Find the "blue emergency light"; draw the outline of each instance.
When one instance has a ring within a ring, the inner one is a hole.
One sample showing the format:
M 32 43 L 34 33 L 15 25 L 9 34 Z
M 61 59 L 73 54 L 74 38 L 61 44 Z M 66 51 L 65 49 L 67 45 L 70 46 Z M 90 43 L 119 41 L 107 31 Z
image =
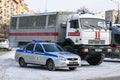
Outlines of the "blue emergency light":
M 78 12 L 79 14 L 80 15 L 85 14 L 89 14 L 96 15 L 94 13 L 90 12 L 80 11 L 82 12 Z
M 44 42 L 41 40 L 33 40 L 31 41 L 36 43 L 39 42 Z

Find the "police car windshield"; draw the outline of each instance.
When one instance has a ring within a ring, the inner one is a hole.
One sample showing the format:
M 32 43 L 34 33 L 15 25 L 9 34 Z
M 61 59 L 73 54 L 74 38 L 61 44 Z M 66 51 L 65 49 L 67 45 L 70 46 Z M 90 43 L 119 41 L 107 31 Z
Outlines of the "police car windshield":
M 80 20 L 82 29 L 106 29 L 104 30 L 108 29 L 108 28 L 104 19 L 90 18 L 81 18 Z
M 55 44 L 43 44 L 43 46 L 46 52 L 60 52 L 64 50 L 59 46 Z

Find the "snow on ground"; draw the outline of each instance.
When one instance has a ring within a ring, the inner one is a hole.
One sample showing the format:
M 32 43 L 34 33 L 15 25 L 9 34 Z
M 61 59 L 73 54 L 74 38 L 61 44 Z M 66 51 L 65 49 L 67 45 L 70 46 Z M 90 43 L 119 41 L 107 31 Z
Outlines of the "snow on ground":
M 26 68 L 23 68 L 19 67 L 18 63 L 16 61 L 15 63 L 14 57 L 15 49 L 12 51 L 10 51 L 5 54 L 0 56 L 0 80 L 81 80 L 94 79 L 104 77 L 102 78 L 107 77 L 116 76 L 120 76 L 120 63 L 106 62 L 104 62 L 100 65 L 96 66 L 92 66 L 88 65 L 85 61 L 82 61 L 82 66 L 78 68 L 74 71 L 70 71 L 67 69 L 59 69 L 55 71 L 50 71 L 46 70 L 48 69 L 42 68 L 38 65 L 30 65 Z

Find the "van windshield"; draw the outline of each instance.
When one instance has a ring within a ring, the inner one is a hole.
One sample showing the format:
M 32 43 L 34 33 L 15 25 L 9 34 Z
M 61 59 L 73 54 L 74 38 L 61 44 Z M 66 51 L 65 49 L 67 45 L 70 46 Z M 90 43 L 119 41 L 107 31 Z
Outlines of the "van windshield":
M 107 30 L 108 28 L 104 19 L 90 18 L 81 18 L 80 21 L 82 29 L 99 29 L 97 30 L 103 29 Z

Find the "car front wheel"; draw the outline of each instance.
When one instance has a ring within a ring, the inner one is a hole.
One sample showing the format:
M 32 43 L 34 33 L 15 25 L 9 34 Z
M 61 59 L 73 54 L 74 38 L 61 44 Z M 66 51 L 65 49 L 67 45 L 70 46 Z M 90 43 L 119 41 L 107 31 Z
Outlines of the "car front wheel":
M 55 69 L 55 65 L 53 61 L 54 60 L 49 59 L 51 60 L 48 60 L 46 65 L 48 70 L 50 71 L 54 71 Z

